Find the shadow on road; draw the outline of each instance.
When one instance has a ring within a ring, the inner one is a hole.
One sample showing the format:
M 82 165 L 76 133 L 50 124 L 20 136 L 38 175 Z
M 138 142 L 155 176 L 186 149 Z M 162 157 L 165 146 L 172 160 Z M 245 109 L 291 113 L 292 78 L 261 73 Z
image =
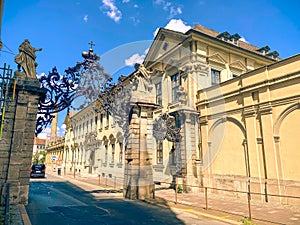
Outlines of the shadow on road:
M 86 184 L 81 187 L 80 183 L 76 184 L 64 180 L 60 181 L 56 180 L 52 181 L 48 179 L 35 179 L 30 181 L 29 199 L 29 203 L 26 207 L 29 217 L 33 225 L 37 224 L 50 225 L 55 221 L 55 225 L 65 224 L 70 224 L 74 225 L 83 224 L 173 224 L 184 224 L 168 206 L 168 204 L 163 198 L 157 198 L 156 201 L 163 206 L 159 206 L 136 200 L 130 200 L 122 198 L 120 192 L 100 188 L 94 189 L 88 189 Z

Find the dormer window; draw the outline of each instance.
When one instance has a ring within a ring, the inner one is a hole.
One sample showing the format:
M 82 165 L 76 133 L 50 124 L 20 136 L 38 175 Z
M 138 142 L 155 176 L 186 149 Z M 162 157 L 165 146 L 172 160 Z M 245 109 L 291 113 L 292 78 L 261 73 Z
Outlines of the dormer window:
M 236 33 L 237 34 L 231 35 L 231 37 L 230 38 L 233 44 L 237 44 L 237 41 L 242 37 L 240 35 Z
M 226 31 L 221 33 L 216 37 L 219 38 L 224 41 L 226 41 L 230 39 L 231 37 L 231 35 Z
M 263 54 L 264 55 L 268 54 L 269 50 L 270 50 L 269 46 L 265 46 L 257 50 L 259 52 Z
M 279 55 L 280 54 L 276 51 L 272 51 L 274 52 L 271 52 L 267 54 L 266 55 L 274 59 L 276 59 Z

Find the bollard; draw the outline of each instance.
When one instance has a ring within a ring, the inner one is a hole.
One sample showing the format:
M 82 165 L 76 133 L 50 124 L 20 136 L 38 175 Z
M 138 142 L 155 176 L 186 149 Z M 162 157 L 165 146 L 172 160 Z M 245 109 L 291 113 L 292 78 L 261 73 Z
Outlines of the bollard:
M 178 190 L 178 182 L 176 177 L 175 182 L 175 204 L 177 204 L 177 200 Z
M 155 182 L 153 185 L 153 199 L 155 199 Z
M 205 205 L 206 203 L 205 209 L 208 210 L 208 200 L 207 187 L 205 187 Z
M 10 223 L 10 183 L 8 183 L 6 187 L 5 205 L 5 214 L 4 223 L 5 225 L 9 225 Z
M 98 184 L 100 187 L 101 181 L 101 175 L 99 173 L 98 178 Z
M 251 197 L 250 192 L 247 193 L 248 199 L 248 205 L 249 217 L 250 221 L 252 217 L 251 212 L 251 203 L 250 205 Z

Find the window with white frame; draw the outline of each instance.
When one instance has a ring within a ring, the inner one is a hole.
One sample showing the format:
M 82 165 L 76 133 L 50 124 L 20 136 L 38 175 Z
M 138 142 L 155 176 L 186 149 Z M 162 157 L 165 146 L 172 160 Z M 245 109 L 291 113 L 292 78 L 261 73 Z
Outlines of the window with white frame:
M 162 83 L 159 83 L 155 85 L 156 89 L 156 103 L 161 106 L 162 106 Z
M 123 155 L 123 143 L 119 143 L 119 150 L 120 148 L 119 155 L 119 163 L 122 163 Z
M 178 91 L 180 84 L 180 76 L 178 73 L 176 74 L 172 76 L 171 76 L 172 92 L 172 101 L 174 102 L 178 100 L 179 98 L 177 91 Z
M 111 146 L 112 150 L 112 154 L 111 163 L 115 162 L 114 161 L 115 155 L 115 143 L 112 143 Z
M 211 69 L 211 85 L 215 85 L 220 83 L 220 71 L 213 69 Z

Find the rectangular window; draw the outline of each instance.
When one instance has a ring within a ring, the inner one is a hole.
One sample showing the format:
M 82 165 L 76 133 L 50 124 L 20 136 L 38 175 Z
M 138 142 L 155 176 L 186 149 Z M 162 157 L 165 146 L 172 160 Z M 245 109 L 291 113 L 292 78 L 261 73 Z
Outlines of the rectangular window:
M 219 71 L 212 69 L 211 70 L 211 85 L 215 85 L 220 83 L 220 71 Z
M 155 85 L 156 87 L 156 103 L 161 106 L 162 106 L 162 83 L 159 83 Z
M 182 118 L 178 115 L 176 115 L 175 118 L 175 127 L 177 128 L 181 128 L 181 119 L 179 118 Z
M 179 88 L 180 84 L 180 75 L 178 74 L 174 74 L 176 75 L 171 76 L 172 92 L 172 100 L 173 102 L 178 100 L 179 97 L 177 92 Z
M 157 164 L 162 164 L 163 162 L 163 143 L 164 142 L 160 141 L 158 142 L 157 143 Z

